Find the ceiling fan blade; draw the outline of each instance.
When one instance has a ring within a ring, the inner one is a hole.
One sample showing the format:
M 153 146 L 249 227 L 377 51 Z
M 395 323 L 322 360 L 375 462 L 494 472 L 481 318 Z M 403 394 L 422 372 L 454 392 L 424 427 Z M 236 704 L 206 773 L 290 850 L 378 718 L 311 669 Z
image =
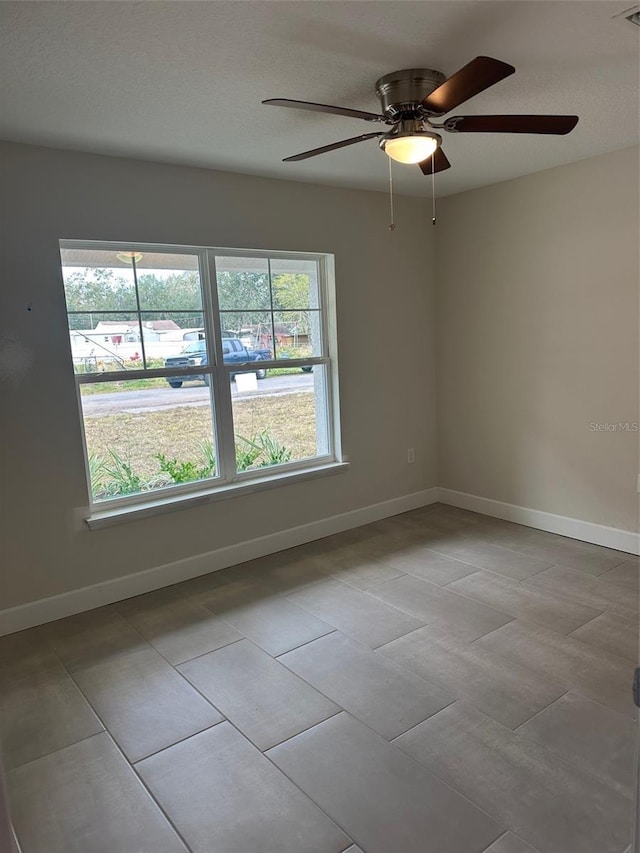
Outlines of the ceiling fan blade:
M 307 151 L 285 158 L 282 162 L 300 161 L 312 157 L 337 149 L 361 142 L 373 138 L 383 136 L 382 132 L 368 133 Z
M 429 175 L 443 171 L 451 167 L 451 165 L 441 147 L 438 147 L 430 157 L 418 164 L 424 175 Z
M 446 113 L 515 72 L 514 67 L 499 60 L 483 56 L 478 56 L 450 77 L 422 100 L 421 106 L 432 114 L 441 115 Z
M 458 116 L 449 118 L 444 121 L 444 129 L 453 132 L 482 132 L 515 133 L 548 134 L 565 135 L 572 131 L 578 123 L 578 116 L 550 115 L 484 115 L 480 116 Z
M 292 108 L 310 111 L 334 114 L 361 119 L 368 121 L 373 121 L 388 122 L 384 115 L 359 110 L 296 100 L 288 99 L 266 99 L 261 104 Z

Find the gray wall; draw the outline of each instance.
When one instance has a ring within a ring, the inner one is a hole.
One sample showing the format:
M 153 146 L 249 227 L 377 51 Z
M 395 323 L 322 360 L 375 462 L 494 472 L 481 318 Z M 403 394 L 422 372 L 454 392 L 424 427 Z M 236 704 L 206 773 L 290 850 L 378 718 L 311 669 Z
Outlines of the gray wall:
M 441 200 L 435 234 L 423 199 L 397 198 L 397 231 L 389 233 L 386 195 L 9 144 L 0 147 L 2 175 L 2 245 L 0 334 L 2 539 L 0 609 L 68 591 L 428 488 L 435 485 L 628 530 L 637 529 L 638 433 L 590 431 L 590 423 L 638 422 L 638 150 L 621 151 Z M 126 240 L 335 253 L 343 444 L 352 467 L 346 473 L 95 531 L 84 528 L 87 497 L 58 253 L 58 238 Z M 416 447 L 416 465 L 406 464 L 406 448 Z M 437 325 L 434 235 L 437 239 Z
M 2 172 L 2 244 L 0 336 L 2 396 L 2 545 L 5 570 L 0 574 L 0 609 L 78 588 L 431 487 L 436 483 L 433 236 L 427 209 L 420 199 L 397 198 L 396 232 L 388 232 L 388 200 L 384 194 L 345 190 L 196 169 L 8 144 L 0 148 Z M 352 466 L 346 473 L 95 531 L 85 530 L 82 519 L 88 513 L 85 477 L 58 252 L 58 238 L 144 241 L 335 253 L 343 446 Z M 416 447 L 416 464 L 407 465 L 407 447 Z
M 638 528 L 638 432 L 591 431 L 591 423 L 640 422 L 638 410 L 638 269 L 639 199 L 638 148 L 627 149 L 447 198 L 439 206 L 437 241 L 439 486 L 628 530 Z

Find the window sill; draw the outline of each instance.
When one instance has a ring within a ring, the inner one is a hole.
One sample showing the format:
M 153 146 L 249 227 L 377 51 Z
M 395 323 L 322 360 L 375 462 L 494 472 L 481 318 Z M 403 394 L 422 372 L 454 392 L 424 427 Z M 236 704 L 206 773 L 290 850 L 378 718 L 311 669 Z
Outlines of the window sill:
M 211 490 L 152 501 L 146 501 L 137 505 L 94 512 L 84 520 L 91 530 L 101 529 L 144 518 L 193 507 L 269 489 L 296 482 L 336 474 L 348 469 L 349 462 L 333 462 L 320 467 L 303 469 L 251 480 L 217 487 Z

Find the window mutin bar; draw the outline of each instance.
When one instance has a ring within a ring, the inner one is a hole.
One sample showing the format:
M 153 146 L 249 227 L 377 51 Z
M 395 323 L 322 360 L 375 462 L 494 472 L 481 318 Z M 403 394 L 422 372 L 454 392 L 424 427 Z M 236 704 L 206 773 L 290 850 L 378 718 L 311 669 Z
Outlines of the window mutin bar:
M 213 373 L 208 365 L 199 366 L 170 368 L 153 368 L 134 370 L 99 371 L 86 373 L 75 373 L 74 377 L 79 384 L 90 384 L 106 382 L 124 382 L 130 380 L 137 380 L 169 377 L 170 376 L 198 376 Z

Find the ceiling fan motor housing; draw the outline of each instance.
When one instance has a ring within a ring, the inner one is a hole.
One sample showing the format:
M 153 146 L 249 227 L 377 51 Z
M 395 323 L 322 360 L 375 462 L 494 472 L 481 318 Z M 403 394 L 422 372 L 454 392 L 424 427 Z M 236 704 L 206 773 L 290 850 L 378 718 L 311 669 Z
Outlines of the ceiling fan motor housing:
M 445 76 L 440 72 L 429 69 L 407 69 L 388 74 L 380 78 L 376 83 L 376 93 L 380 100 L 382 111 L 389 119 L 411 118 L 416 116 L 420 102 L 446 80 Z

